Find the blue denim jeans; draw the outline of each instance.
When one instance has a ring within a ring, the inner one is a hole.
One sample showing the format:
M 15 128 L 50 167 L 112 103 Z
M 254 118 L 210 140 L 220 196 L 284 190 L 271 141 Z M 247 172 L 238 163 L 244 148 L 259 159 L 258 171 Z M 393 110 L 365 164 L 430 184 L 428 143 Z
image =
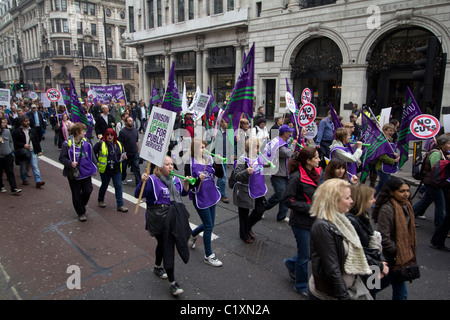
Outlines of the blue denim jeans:
M 215 221 L 215 209 L 216 205 L 214 205 L 205 209 L 199 209 L 194 202 L 194 206 L 198 213 L 203 223 L 192 231 L 192 236 L 196 237 L 199 233 L 203 232 L 203 238 L 205 254 L 206 257 L 210 256 L 213 252 L 211 246 L 211 238 L 214 225 Z
M 115 195 L 116 199 L 117 207 L 118 208 L 122 207 L 124 204 L 123 200 L 122 185 L 121 181 L 122 173 L 120 172 L 114 175 L 109 174 L 105 173 L 100 173 L 100 175 L 102 183 L 99 190 L 98 199 L 99 202 L 104 202 L 105 195 L 110 181 L 112 179 L 115 191 Z
M 444 193 L 442 189 L 431 185 L 425 184 L 425 194 L 421 200 L 414 204 L 413 209 L 416 217 L 418 215 L 423 215 L 430 204 L 434 202 L 435 206 L 434 217 L 434 224 L 436 229 L 441 225 L 444 220 L 446 207 L 445 206 L 445 198 Z
M 379 195 L 378 194 L 384 186 L 385 185 L 388 183 L 391 178 L 391 175 L 380 170 L 376 170 L 376 172 L 379 178 L 379 181 L 375 189 L 375 196 Z
M 141 175 L 140 171 L 139 162 L 140 158 L 138 153 L 133 155 L 128 155 L 128 159 L 124 160 L 122 164 L 122 181 L 126 180 L 127 174 L 127 168 L 129 162 L 133 168 L 134 172 L 136 186 L 141 180 Z
M 310 259 L 310 230 L 291 226 L 294 235 L 296 239 L 297 245 L 297 255 L 294 256 L 285 260 L 285 264 L 287 268 L 295 273 L 295 284 L 294 286 L 295 290 L 299 292 L 308 290 L 308 263 Z
M 226 164 L 222 164 L 224 175 L 222 178 L 218 178 L 216 184 L 222 197 L 226 197 L 226 186 L 227 178 L 226 174 L 227 166 Z
M 388 272 L 388 277 L 389 281 L 392 286 L 392 300 L 407 300 L 408 294 L 407 285 L 405 281 L 398 281 L 395 277 L 392 272 Z
M 32 151 L 31 154 L 31 159 L 28 161 L 21 161 L 20 164 L 20 175 L 22 180 L 24 181 L 28 181 L 27 169 L 27 165 L 29 161 L 31 166 L 31 167 L 34 177 L 35 182 L 41 182 L 41 178 L 40 171 L 38 165 L 38 158 L 36 154 Z
M 274 190 L 274 194 L 267 200 L 267 204 L 265 206 L 265 210 L 269 210 L 279 203 L 279 210 L 277 214 L 277 220 L 280 221 L 286 218 L 286 216 L 288 209 L 285 205 L 283 200 L 285 191 L 287 185 L 288 177 L 276 176 L 272 175 L 270 178 L 271 183 Z

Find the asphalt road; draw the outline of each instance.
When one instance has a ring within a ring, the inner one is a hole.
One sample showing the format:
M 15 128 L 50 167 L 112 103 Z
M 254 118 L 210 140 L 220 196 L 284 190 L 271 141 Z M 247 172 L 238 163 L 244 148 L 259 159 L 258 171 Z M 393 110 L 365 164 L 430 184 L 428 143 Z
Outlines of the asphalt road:
M 20 186 L 23 190 L 20 196 L 13 196 L 8 193 L 0 194 L 1 213 L 0 222 L 0 299 L 7 300 L 178 300 L 180 309 L 189 302 L 213 301 L 218 302 L 247 300 L 270 303 L 274 301 L 289 301 L 288 308 L 296 306 L 291 302 L 303 299 L 293 290 L 293 284 L 283 263 L 283 259 L 296 255 L 295 239 L 288 224 L 276 222 L 276 208 L 266 212 L 265 217 L 253 229 L 257 240 L 252 244 L 245 244 L 239 239 L 237 207 L 219 202 L 216 209 L 215 237 L 212 244 L 213 250 L 224 265 L 219 268 L 209 266 L 203 262 L 204 251 L 201 239 L 197 241 L 197 248 L 191 251 L 190 263 L 185 264 L 177 256 L 174 275 L 185 292 L 178 298 L 173 298 L 169 291 L 168 281 L 159 279 L 151 272 L 156 242 L 144 229 L 144 205 L 140 206 L 138 214 L 134 214 L 137 200 L 132 197 L 135 188 L 134 181 L 124 186 L 125 205 L 130 209 L 126 214 L 115 211 L 115 200 L 112 186 L 106 197 L 107 208 L 97 207 L 99 181 L 97 176 L 87 211 L 88 220 L 85 224 L 78 221 L 71 203 L 70 190 L 57 159 L 59 154 L 57 147 L 53 145 L 53 132 L 49 130 L 43 143 L 44 155 L 38 162 L 45 185 L 40 189 L 34 188 L 33 177 L 29 186 Z M 432 220 L 434 204 L 427 209 L 427 220 L 419 220 L 420 225 L 417 229 L 418 243 L 418 261 L 421 266 L 421 278 L 408 285 L 410 300 L 450 300 L 450 254 L 429 248 L 429 243 L 433 230 Z M 185 203 L 191 215 L 190 220 L 193 226 L 200 224 L 199 217 L 189 200 L 185 197 Z M 391 300 L 391 288 L 389 287 L 378 294 L 378 300 Z M 408 177 L 409 170 L 406 164 L 398 175 Z M 267 176 L 268 196 L 274 193 Z M 78 273 L 81 280 L 78 288 L 68 288 L 75 286 Z M 16 180 L 21 183 L 16 166 Z

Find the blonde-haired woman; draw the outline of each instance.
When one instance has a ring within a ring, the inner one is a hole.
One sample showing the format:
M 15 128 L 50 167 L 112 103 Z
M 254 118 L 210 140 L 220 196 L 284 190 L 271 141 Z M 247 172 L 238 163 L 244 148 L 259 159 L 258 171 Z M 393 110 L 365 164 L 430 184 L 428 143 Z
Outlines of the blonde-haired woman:
M 312 276 L 309 281 L 310 299 L 328 300 L 333 299 L 367 299 L 371 301 L 372 297 L 358 275 L 368 275 L 372 273 L 367 262 L 359 237 L 352 225 L 345 215 L 350 209 L 353 202 L 351 196 L 350 183 L 341 179 L 329 179 L 317 188 L 313 198 L 313 202 L 310 212 L 316 219 L 311 228 L 311 250 Z
M 181 197 L 186 195 L 189 188 L 189 183 L 186 178 L 183 183 L 178 177 L 173 177 L 169 174 L 174 169 L 172 158 L 166 155 L 162 167 L 155 167 L 153 174 L 149 175 L 148 172 L 143 173 L 140 181 L 135 190 L 134 196 L 138 198 L 141 191 L 143 182 L 147 181 L 143 190 L 142 197 L 146 199 L 147 206 L 145 215 L 146 227 L 151 236 L 156 238 L 157 244 L 155 251 L 155 263 L 153 267 L 153 272 L 162 279 L 168 279 L 170 284 L 170 291 L 172 295 L 176 296 L 184 292 L 183 290 L 175 280 L 174 267 L 175 256 L 174 247 L 176 246 L 181 258 L 186 264 L 189 257 L 189 250 L 183 250 L 184 246 L 179 246 L 180 242 L 187 242 L 190 233 L 190 229 L 188 221 L 189 215 L 182 202 Z M 178 219 L 174 220 L 174 224 L 166 223 L 166 219 L 171 219 L 168 216 L 173 208 L 177 208 Z M 176 234 L 171 231 L 176 229 L 178 233 Z M 164 261 L 164 267 L 161 265 Z
M 245 145 L 246 155 L 241 156 L 236 162 L 234 166 L 235 167 L 236 183 L 233 189 L 233 203 L 238 207 L 239 221 L 239 230 L 240 238 L 246 243 L 253 243 L 255 236 L 251 228 L 261 219 L 264 212 L 264 196 L 267 192 L 267 188 L 264 177 L 264 172 L 265 160 L 258 155 L 259 153 L 261 142 L 257 137 L 252 137 L 247 140 Z M 252 209 L 251 214 L 249 209 Z
M 220 200 L 221 196 L 215 184 L 215 177 L 223 178 L 223 170 L 222 163 L 216 163 L 210 155 L 205 154 L 207 142 L 199 138 L 194 138 L 191 143 L 191 158 L 189 163 L 184 165 L 185 176 L 191 176 L 197 179 L 195 185 L 190 185 L 190 198 L 192 199 L 194 207 L 198 213 L 202 221 L 200 225 L 192 231 L 190 242 L 190 247 L 195 249 L 195 243 L 198 235 L 203 231 L 203 240 L 205 253 L 204 262 L 212 266 L 218 267 L 222 266 L 222 262 L 218 260 L 212 251 L 211 242 L 212 233 L 215 222 L 215 212 L 216 203 Z

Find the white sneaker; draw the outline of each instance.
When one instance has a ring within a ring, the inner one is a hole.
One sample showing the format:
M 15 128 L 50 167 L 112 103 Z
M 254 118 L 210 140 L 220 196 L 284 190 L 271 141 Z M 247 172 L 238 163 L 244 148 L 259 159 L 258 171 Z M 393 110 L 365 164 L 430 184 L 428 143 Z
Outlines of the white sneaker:
M 222 262 L 216 258 L 214 253 L 207 257 L 205 255 L 204 262 L 212 266 L 218 267 L 222 266 Z

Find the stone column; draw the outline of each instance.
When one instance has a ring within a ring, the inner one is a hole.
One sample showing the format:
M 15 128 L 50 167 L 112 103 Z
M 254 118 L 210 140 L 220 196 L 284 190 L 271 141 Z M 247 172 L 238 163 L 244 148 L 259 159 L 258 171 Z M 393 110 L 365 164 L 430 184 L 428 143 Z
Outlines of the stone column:
M 368 66 L 366 64 L 362 65 L 342 65 L 342 82 L 340 110 L 339 114 L 344 117 L 344 121 L 348 121 L 352 110 L 344 110 L 344 104 L 351 102 L 358 104 L 358 106 L 362 106 L 366 101 L 367 89 L 367 79 L 366 75 Z
M 201 88 L 202 92 L 206 92 L 205 91 L 203 87 L 203 85 L 202 68 L 203 70 L 202 61 L 202 53 L 200 49 L 196 49 L 194 50 L 196 53 L 196 86 L 198 86 Z
M 203 75 L 202 79 L 203 83 L 203 93 L 207 93 L 207 89 L 209 85 L 210 86 L 210 82 L 209 71 L 206 65 L 207 65 L 208 55 L 208 51 L 209 50 L 205 49 L 203 51 L 203 64 L 202 62 L 203 68 Z M 212 91 L 212 88 L 211 89 Z
M 243 61 L 242 47 L 240 45 L 236 45 L 234 46 L 235 48 L 235 79 L 237 80 L 238 78 L 242 67 Z

